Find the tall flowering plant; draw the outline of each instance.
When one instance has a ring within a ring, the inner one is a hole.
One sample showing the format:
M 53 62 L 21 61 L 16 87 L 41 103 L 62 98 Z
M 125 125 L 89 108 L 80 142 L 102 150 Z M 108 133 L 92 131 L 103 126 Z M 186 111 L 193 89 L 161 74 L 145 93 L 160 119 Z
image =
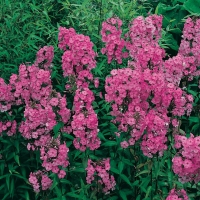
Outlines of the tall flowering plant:
M 110 77 L 106 77 L 105 88 L 106 91 L 105 100 L 111 102 L 112 108 L 111 114 L 115 119 L 111 121 L 118 126 L 117 136 L 123 138 L 121 145 L 122 148 L 127 148 L 134 145 L 137 140 L 142 139 L 140 145 L 145 156 L 152 157 L 158 153 L 160 157 L 167 148 L 167 137 L 172 134 L 170 127 L 174 127 L 175 148 L 183 148 L 180 152 L 180 156 L 176 155 L 173 160 L 173 171 L 181 177 L 181 182 L 198 181 L 198 162 L 193 154 L 197 152 L 192 148 L 198 148 L 198 143 L 192 141 L 194 136 L 187 140 L 185 136 L 179 136 L 177 131 L 178 119 L 185 114 L 189 116 L 192 110 L 193 96 L 185 92 L 184 88 L 181 88 L 181 80 L 192 81 L 194 76 L 199 76 L 200 71 L 198 70 L 200 55 L 198 50 L 195 50 L 199 42 L 198 37 L 200 32 L 199 25 L 200 19 L 193 20 L 189 17 L 186 21 L 183 32 L 183 38 L 177 55 L 164 61 L 165 55 L 165 51 L 158 45 L 158 41 L 161 36 L 162 16 L 153 15 L 145 18 L 138 17 L 132 21 L 129 32 L 125 34 L 125 39 L 124 46 L 129 52 L 129 59 L 127 68 L 121 69 L 115 69 L 111 71 Z M 103 53 L 108 51 L 108 63 L 115 58 L 110 56 L 110 48 L 111 44 L 116 45 L 115 41 L 111 39 L 113 33 L 108 31 L 106 35 L 102 30 L 102 38 L 107 37 L 104 40 L 106 47 L 102 49 Z M 118 20 L 117 18 L 107 19 L 107 21 L 102 27 L 103 30 L 115 30 L 115 25 L 113 22 Z M 178 199 L 178 196 L 171 192 L 167 199 Z M 116 33 L 120 39 L 122 30 Z M 183 199 L 189 199 L 184 192 Z M 117 26 L 120 30 L 121 24 Z
M 131 24 L 130 30 L 126 35 L 127 39 L 126 46 L 129 51 L 129 55 L 131 59 L 128 63 L 128 67 L 123 69 L 117 70 L 115 69 L 111 71 L 111 76 L 106 79 L 106 84 L 105 89 L 107 93 L 105 97 L 108 102 L 112 102 L 112 107 L 113 111 L 110 113 L 116 118 L 112 121 L 117 124 L 121 133 L 125 136 L 125 140 L 121 144 L 123 148 L 127 148 L 130 145 L 134 145 L 135 141 L 142 139 L 141 145 L 144 155 L 151 157 L 158 152 L 161 156 L 166 149 L 167 135 L 171 121 L 177 116 L 181 116 L 185 114 L 190 115 L 192 106 L 193 98 L 182 89 L 179 87 L 179 83 L 183 76 L 179 77 L 179 82 L 174 78 L 167 69 L 169 69 L 169 62 L 163 60 L 165 52 L 158 44 L 158 40 L 161 36 L 162 16 L 151 15 L 145 19 L 143 17 L 139 17 L 133 20 Z M 170 113 L 173 117 L 168 117 Z M 180 56 L 180 62 L 182 61 Z M 166 68 L 166 62 L 168 67 Z

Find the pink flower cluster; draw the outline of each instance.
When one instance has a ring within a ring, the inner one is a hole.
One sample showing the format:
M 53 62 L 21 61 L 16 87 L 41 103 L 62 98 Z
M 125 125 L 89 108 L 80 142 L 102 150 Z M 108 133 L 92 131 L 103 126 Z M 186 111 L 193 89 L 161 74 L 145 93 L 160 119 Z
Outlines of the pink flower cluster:
M 19 66 L 19 75 L 13 74 L 10 78 L 10 84 L 12 87 L 13 94 L 16 100 L 16 104 L 19 105 L 23 103 L 27 104 L 30 101 L 34 101 L 39 102 L 45 97 L 50 95 L 52 89 L 50 76 L 50 72 L 46 70 L 40 69 L 35 65 L 29 66 L 25 66 L 27 65 L 23 64 Z
M 0 79 L 0 92 L 2 92 L 0 102 L 1 102 L 0 106 L 1 110 L 6 111 L 10 109 L 12 105 L 25 105 L 24 118 L 26 119 L 20 123 L 19 130 L 24 138 L 29 140 L 27 147 L 30 150 L 34 150 L 39 149 L 41 154 L 41 158 L 43 162 L 42 166 L 48 171 L 58 174 L 58 178 L 62 178 L 67 174 L 62 168 L 69 166 L 68 157 L 68 149 L 65 143 L 61 144 L 60 138 L 58 135 L 57 139 L 53 139 L 54 135 L 53 129 L 59 120 L 65 126 L 59 131 L 69 131 L 70 110 L 66 107 L 67 105 L 66 96 L 62 97 L 61 94 L 53 90 L 50 73 L 51 63 L 53 59 L 53 47 L 48 47 L 46 46 L 38 51 L 35 63 L 30 66 L 23 64 L 19 65 L 19 75 L 13 74 L 10 78 L 9 84 L 7 86 L 3 80 L 4 79 Z M 47 190 L 50 186 L 52 181 L 40 171 L 37 173 L 31 173 L 30 181 L 33 185 L 35 191 L 39 192 L 42 186 L 42 190 Z M 7 135 L 13 135 L 16 131 L 16 121 L 11 122 L 0 122 L 0 129 L 7 132 Z
M 149 69 L 144 70 L 144 72 L 135 69 L 125 68 L 125 69 L 111 70 L 111 76 L 106 78 L 105 89 L 107 93 L 105 96 L 106 101 L 112 102 L 112 108 L 111 115 L 115 116 L 114 123 L 118 124 L 119 131 L 130 133 L 130 135 L 125 134 L 128 141 L 121 142 L 122 147 L 126 148 L 130 145 L 134 145 L 135 141 L 141 138 L 145 129 L 147 133 L 143 138 L 145 140 L 141 143 L 144 154 L 149 156 L 158 152 L 162 153 L 166 148 L 165 141 L 166 143 L 166 136 L 170 122 L 170 119 L 167 115 L 169 107 L 171 107 L 171 112 L 179 116 L 183 115 L 187 109 L 191 108 L 192 99 L 190 95 L 186 95 L 182 90 L 171 83 L 166 82 L 161 73 L 154 73 Z
M 6 132 L 6 135 L 11 136 L 13 136 L 15 133 L 16 135 L 17 123 L 14 119 L 14 121 L 1 122 L 0 120 L 0 137 L 2 133 L 2 132 Z
M 76 84 L 77 88 L 87 88 L 89 87 L 89 83 L 87 83 L 93 81 L 93 77 L 92 73 L 88 70 L 83 70 L 79 72 L 78 75 L 77 79 L 76 80 Z
M 142 129 L 143 131 L 145 127 L 145 123 L 144 119 L 146 114 L 141 108 L 143 107 L 147 110 L 149 106 L 147 102 L 141 102 L 140 95 L 144 97 L 149 95 L 145 92 L 141 93 L 141 89 L 146 87 L 139 83 L 139 82 L 135 77 L 139 79 L 140 74 L 136 71 L 129 68 L 113 70 L 111 72 L 111 76 L 106 78 L 105 89 L 107 93 L 105 96 L 105 100 L 109 102 L 113 102 L 112 107 L 111 115 L 117 117 L 112 121 L 115 123 L 119 123 L 118 129 L 123 132 L 131 131 L 131 135 L 134 140 L 138 140 L 141 136 Z M 133 145 L 132 142 L 128 145 Z
M 110 190 L 114 190 L 115 188 L 116 183 L 114 177 L 115 176 L 109 175 L 108 171 L 110 170 L 110 160 L 109 158 L 98 162 L 93 162 L 93 161 L 89 159 L 88 161 L 88 165 L 86 169 L 87 173 L 87 175 L 86 180 L 89 185 L 90 183 L 91 185 L 92 181 L 97 180 L 99 184 L 103 185 L 103 191 L 105 194 L 109 194 L 110 192 Z M 97 177 L 96 178 L 98 179 L 95 179 L 94 175 L 96 172 Z M 100 181 L 99 179 L 100 177 Z
M 71 123 L 71 128 L 72 126 L 73 133 L 76 137 L 73 142 L 76 149 L 80 149 L 81 151 L 85 151 L 87 147 L 91 149 L 92 150 L 94 150 L 100 147 L 100 140 L 97 136 L 98 132 L 98 120 L 97 115 L 94 111 L 92 105 L 92 101 L 94 101 L 94 96 L 92 92 L 92 91 L 87 88 L 80 88 L 82 89 L 77 89 L 75 94 L 74 101 L 74 108 L 75 114 L 73 115 L 73 119 Z
M 196 183 L 200 181 L 200 160 L 199 156 L 200 152 L 200 136 L 195 137 L 192 133 L 189 139 L 184 136 L 179 135 L 175 135 L 175 148 L 179 149 L 179 151 L 172 161 L 173 163 L 172 167 L 174 172 L 175 173 L 180 177 L 180 181 L 182 182 L 186 182 L 193 181 Z
M 12 89 L 11 85 L 7 85 L 4 80 L 5 79 L 0 78 L 0 111 L 3 112 L 10 110 L 12 105 L 14 104 L 15 100 L 15 99 L 12 93 Z
M 129 53 L 133 61 L 129 61 L 129 65 L 133 67 L 134 69 L 137 68 L 146 69 L 150 67 L 151 68 L 155 71 L 162 67 L 163 60 L 161 60 L 165 57 L 165 53 L 164 49 L 161 49 L 158 44 L 158 41 L 161 36 L 162 20 L 162 16 L 152 15 L 144 19 L 142 16 L 136 18 L 132 21 L 131 26 L 129 31 L 126 35 L 128 41 L 126 43 L 126 47 L 129 51 Z
M 20 65 L 19 70 L 19 75 L 14 74 L 10 77 L 10 81 L 9 86 L 11 86 L 16 105 L 25 104 L 24 118 L 27 119 L 20 124 L 19 130 L 26 139 L 33 140 L 28 144 L 28 148 L 33 150 L 42 146 L 44 146 L 51 140 L 52 136 L 52 131 L 58 120 L 62 120 L 66 126 L 68 122 L 70 117 L 70 110 L 66 108 L 66 97 L 62 97 L 58 92 L 54 91 L 52 86 L 50 72 L 48 69 L 51 63 L 53 54 L 53 47 L 43 47 L 37 54 L 36 62 L 32 66 L 27 66 L 24 64 Z M 41 64 L 44 60 L 45 64 Z M 45 69 L 40 69 L 41 66 Z
M 32 101 L 26 104 L 25 110 L 24 112 L 24 116 L 27 120 L 22 122 L 19 128 L 19 130 L 26 139 L 33 140 L 28 144 L 28 148 L 30 151 L 30 149 L 34 150 L 38 148 L 39 147 L 44 146 L 48 143 L 47 142 L 51 140 L 53 127 L 56 125 L 58 120 L 62 121 L 63 122 L 65 126 L 63 129 L 63 131 L 67 129 L 68 131 L 68 124 L 70 117 L 70 110 L 65 106 L 67 105 L 66 98 L 61 96 L 60 94 L 53 90 L 51 90 L 49 96 L 48 95 L 43 98 L 40 101 L 40 105 L 39 103 L 35 103 L 35 101 Z
M 42 146 L 40 149 L 41 160 L 43 161 L 42 166 L 48 171 L 52 171 L 53 173 L 58 174 L 59 179 L 60 178 L 64 178 L 66 174 L 66 172 L 58 167 L 66 167 L 69 165 L 68 156 L 68 152 L 69 150 L 65 143 L 64 144 L 60 144 L 60 140 L 59 138 L 55 139 L 52 138 L 50 142 L 45 146 Z
M 141 148 L 145 156 L 152 157 L 152 154 L 156 154 L 158 151 L 160 156 L 164 155 L 163 154 L 163 151 L 167 149 L 167 145 L 165 144 L 167 141 L 167 137 L 166 137 L 168 129 L 169 128 L 168 125 L 170 121 L 166 114 L 164 112 L 164 114 L 157 112 L 153 111 L 155 110 L 150 110 L 146 117 L 145 116 L 146 125 L 147 123 L 146 128 L 147 134 L 144 135 L 141 144 Z
M 76 76 L 74 75 L 69 76 L 69 78 L 68 82 L 65 86 L 66 90 L 72 93 L 78 88 L 89 88 L 89 83 L 95 82 L 94 83 L 96 86 L 97 84 L 97 79 L 94 79 L 93 75 L 92 74 L 89 70 L 83 70 L 79 72 Z
M 53 47 L 44 46 L 46 47 L 44 47 L 38 51 L 36 61 L 32 66 L 28 66 L 28 68 L 25 64 L 21 64 L 19 68 L 19 75 L 13 74 L 10 78 L 8 86 L 1 77 L 0 80 L 0 108 L 1 112 L 5 111 L 10 110 L 12 105 L 19 105 L 30 100 L 35 100 L 40 101 L 40 97 L 47 93 L 47 87 L 44 87 L 44 85 L 48 85 L 51 83 L 50 76 L 50 72 L 46 69 L 48 69 L 53 59 Z M 45 70 L 41 69 L 39 68 L 44 68 Z
M 196 19 L 188 18 L 187 19 L 184 25 L 183 34 L 183 39 L 181 42 L 179 50 L 179 54 L 183 55 L 185 57 L 184 72 L 185 76 L 189 76 L 189 80 L 192 80 L 193 76 L 199 76 L 200 74 L 200 70 L 196 69 L 198 68 L 196 67 L 200 65 L 200 51 L 199 47 L 200 39 L 200 19 Z M 187 62 L 188 58 L 190 60 Z
M 51 134 L 50 133 L 53 129 L 57 122 L 56 121 L 56 115 L 53 111 L 52 107 L 50 106 L 43 107 L 40 104 L 30 105 L 27 104 L 24 112 L 24 116 L 27 120 L 22 122 L 19 128 L 19 130 L 22 134 L 23 137 L 27 139 L 32 139 L 33 143 L 34 144 L 29 143 L 27 147 L 28 147 L 29 151 L 30 149 L 34 150 L 41 147 L 41 146 L 45 146 L 51 138 Z
M 125 43 L 124 39 L 121 39 L 122 29 L 121 31 L 122 22 L 119 18 L 115 17 L 111 18 L 109 18 L 109 19 L 102 23 L 102 28 L 101 33 L 102 37 L 102 41 L 106 43 L 106 45 L 105 47 L 101 49 L 102 54 L 106 54 L 108 58 L 108 63 L 112 63 L 110 62 L 114 59 L 115 60 L 120 64 L 122 63 L 122 58 L 124 58 L 128 57 L 128 53 L 126 52 L 122 52 L 123 48 L 125 47 Z
M 173 83 L 178 86 L 179 85 L 181 80 L 183 77 L 187 77 L 189 79 L 187 80 L 192 80 L 192 79 L 194 75 L 198 75 L 196 70 L 197 66 L 194 56 L 190 56 L 186 57 L 185 55 L 181 55 L 179 52 L 178 55 L 168 59 L 168 60 L 165 61 L 164 66 L 166 73 L 166 78 L 169 82 Z
M 52 184 L 52 180 L 43 172 L 39 170 L 39 171 L 31 173 L 33 172 L 31 172 L 29 176 L 29 181 L 33 187 L 34 191 L 37 193 L 38 193 L 42 190 L 46 190 L 50 188 Z
M 47 70 L 52 67 L 51 63 L 52 63 L 54 55 L 54 50 L 53 46 L 44 46 L 44 47 L 40 49 L 37 53 L 36 58 L 36 60 L 34 64 L 38 66 L 40 67 L 38 68 L 42 68 L 46 70 Z
M 62 63 L 63 75 L 65 76 L 76 75 L 81 71 L 85 69 L 89 70 L 93 69 L 96 65 L 95 57 L 96 55 L 92 48 L 93 47 L 93 43 L 91 42 L 89 37 L 81 34 L 77 34 L 75 30 L 73 28 L 67 29 L 63 27 L 59 27 L 59 33 L 58 37 L 59 43 L 58 47 L 63 50 L 65 51 L 62 57 Z
M 176 84 L 177 85 L 179 85 L 182 78 L 186 77 L 189 81 L 193 79 L 193 76 L 199 76 L 200 72 L 197 68 L 200 64 L 200 51 L 198 45 L 199 47 L 200 39 L 200 19 L 194 19 L 188 18 L 185 23 L 184 25 L 183 34 L 178 54 L 172 58 L 169 59 L 165 61 L 164 65 L 166 73 L 167 80 Z
M 94 150 L 100 147 L 100 140 L 97 136 L 98 132 L 98 119 L 96 114 L 93 109 L 92 104 L 94 97 L 93 92 L 89 88 L 89 82 L 93 82 L 93 76 L 90 71 L 97 65 L 95 59 L 96 53 L 92 50 L 93 44 L 88 36 L 80 35 L 75 32 L 72 28 L 68 29 L 61 27 L 59 29 L 59 34 L 58 38 L 59 42 L 59 48 L 65 51 L 62 57 L 62 65 L 64 73 L 64 76 L 69 76 L 69 84 L 66 85 L 66 89 L 70 91 L 76 90 L 74 100 L 74 112 L 73 119 L 71 123 L 72 130 L 75 137 L 73 143 L 76 149 L 81 149 L 79 150 L 84 151 L 88 148 Z M 98 86 L 98 80 L 94 79 L 95 86 Z
M 16 100 L 21 100 L 21 103 L 25 102 L 25 107 L 24 116 L 26 120 L 21 123 L 19 129 L 23 137 L 29 140 L 27 147 L 30 150 L 40 149 L 41 159 L 43 162 L 42 166 L 48 171 L 58 174 L 58 178 L 63 178 L 67 173 L 59 167 L 65 168 L 69 165 L 68 158 L 68 149 L 65 144 L 61 144 L 60 137 L 53 139 L 53 129 L 58 121 L 63 121 L 64 126 L 61 131 L 71 130 L 69 128 L 70 111 L 67 107 L 66 97 L 62 97 L 59 93 L 54 90 L 53 89 L 50 77 L 50 72 L 48 68 L 50 64 L 50 56 L 53 55 L 51 51 L 45 48 L 44 48 L 37 54 L 40 58 L 37 58 L 35 63 L 39 62 L 38 66 L 34 65 L 26 67 L 25 65 L 21 65 L 19 71 L 19 76 L 17 77 L 13 75 L 11 83 L 14 89 L 14 96 L 19 98 Z M 43 59 L 48 61 L 42 66 L 41 65 L 42 59 Z M 39 69 L 40 65 L 41 66 L 46 69 Z
M 185 190 L 183 189 L 180 190 L 172 189 L 166 199 L 167 200 L 189 200 L 189 199 Z
M 166 137 L 171 120 L 168 114 L 175 116 L 181 116 L 185 114 L 190 115 L 192 108 L 193 99 L 191 95 L 188 95 L 180 88 L 178 83 L 182 77 L 180 75 L 177 77 L 169 76 L 171 75 L 165 64 L 163 60 L 165 54 L 164 50 L 159 47 L 158 43 L 161 33 L 162 17 L 154 15 L 146 18 L 140 17 L 133 20 L 129 33 L 126 36 L 130 41 L 126 43 L 127 48 L 129 51 L 132 60 L 128 62 L 128 68 L 120 69 L 115 69 L 111 71 L 111 76 L 106 78 L 105 89 L 106 91 L 105 100 L 112 103 L 112 110 L 111 115 L 115 116 L 113 123 L 117 124 L 119 130 L 118 137 L 121 133 L 125 136 L 125 140 L 121 144 L 122 148 L 126 148 L 130 145 L 134 145 L 135 141 L 143 137 L 141 145 L 143 152 L 146 156 L 152 157 L 152 154 L 159 153 L 161 156 L 167 147 L 166 145 L 167 137 Z M 169 70 L 172 63 L 168 62 Z

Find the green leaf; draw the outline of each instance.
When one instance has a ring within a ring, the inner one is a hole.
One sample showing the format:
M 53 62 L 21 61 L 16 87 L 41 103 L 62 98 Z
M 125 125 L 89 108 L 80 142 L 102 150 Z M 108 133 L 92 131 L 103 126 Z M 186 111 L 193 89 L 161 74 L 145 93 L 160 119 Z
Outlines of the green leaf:
M 102 70 L 103 71 L 105 67 L 105 64 L 106 60 L 105 59 L 98 65 L 97 63 L 97 67 L 93 69 L 93 70 L 95 74 L 95 75 L 102 76 L 103 74 Z
M 27 13 L 21 18 L 21 22 L 23 22 L 27 19 L 33 16 L 31 14 L 27 14 Z
M 99 107 L 96 101 L 93 101 L 92 104 L 93 108 L 99 108 Z
M 186 1 L 184 0 L 174 0 L 174 2 L 172 3 L 176 4 L 180 2 L 180 3 L 184 3 Z
M 138 180 L 134 181 L 135 182 L 131 185 L 134 186 L 135 186 L 139 184 L 139 180 Z
M 114 131 L 112 132 L 117 132 L 118 130 L 117 126 L 113 125 L 115 124 L 110 123 L 110 130 Z
M 120 189 L 119 193 L 121 197 L 123 200 L 127 200 L 126 193 L 121 190 Z
M 10 195 L 12 195 L 13 197 L 14 193 L 15 184 L 14 186 L 14 180 L 15 179 L 11 178 L 10 186 L 10 190 L 9 191 Z
M 121 160 L 118 165 L 118 170 L 119 168 L 120 173 L 122 173 L 124 166 L 124 164 Z
M 94 33 L 93 32 L 93 36 L 95 36 L 97 38 L 101 40 L 101 36 Z
M 27 181 L 26 177 L 21 176 L 23 175 L 17 174 L 13 174 L 13 176 L 15 176 L 19 178 L 24 180 L 26 182 Z
M 142 171 L 138 173 L 137 173 L 135 177 L 140 176 L 138 175 L 149 173 L 151 171 L 147 170 L 144 170 Z
M 130 160 L 126 159 L 122 157 L 122 162 L 130 166 L 134 166 L 133 165 Z
M 72 171 L 75 172 L 85 172 L 85 169 L 83 168 L 76 168 Z
M 53 131 L 55 135 L 56 138 L 58 135 L 59 130 L 64 126 L 64 123 L 63 122 L 59 122 L 53 127 Z
M 113 15 L 113 11 L 111 10 L 106 14 L 106 18 L 111 18 Z
M 111 196 L 113 197 L 109 197 L 108 200 L 118 200 L 120 198 L 117 196 Z
M 101 124 L 98 126 L 104 127 L 108 126 L 108 124 L 110 123 L 106 122 Z
M 107 147 L 116 146 L 117 144 L 117 142 L 115 141 L 108 141 L 104 143 L 101 145 Z
M 10 174 L 7 174 L 6 179 L 6 184 L 9 191 L 10 188 Z
M 25 190 L 24 193 L 25 191 L 25 196 L 26 200 L 30 200 L 29 194 L 28 191 Z
M 175 29 L 170 29 L 168 30 L 172 33 L 178 34 L 182 34 L 182 32 L 179 28 L 173 28 Z
M 155 10 L 155 14 L 158 15 L 159 4 L 158 4 Z
M 149 197 L 149 195 L 152 189 L 152 186 L 149 186 L 147 190 L 147 192 L 145 196 L 145 198 Z
M 19 153 L 19 140 L 15 140 L 14 143 L 15 148 L 17 149 L 17 153 Z
M 171 188 L 172 186 L 173 173 L 170 171 L 168 171 L 168 182 L 170 185 Z
M 54 180 L 52 185 L 50 189 L 51 190 L 52 190 L 58 185 L 58 181 Z
M 198 117 L 191 116 L 190 118 L 189 116 L 189 121 L 191 122 L 198 123 L 200 121 Z
M 7 193 L 3 196 L 5 197 L 1 200 L 6 200 L 9 195 L 9 193 Z
M 102 132 L 98 132 L 98 136 L 101 140 L 106 141 L 106 138 L 105 138 L 103 133 Z
M 132 185 L 127 176 L 123 174 L 120 174 L 120 177 L 128 184 L 132 187 Z
M 75 160 L 81 153 L 82 155 L 82 152 L 78 150 L 76 150 L 73 160 Z
M 17 164 L 20 166 L 19 157 L 18 155 L 15 155 L 14 158 Z
M 168 32 L 165 32 L 165 36 L 164 34 L 162 38 L 159 42 L 161 47 L 163 46 L 161 45 L 167 46 L 167 47 L 172 49 L 176 51 L 178 51 L 179 46 L 178 46 L 177 42 L 174 38 L 172 34 Z
M 188 91 L 187 89 L 188 93 L 192 94 L 193 96 L 197 96 L 198 92 L 197 92 L 193 90 L 188 89 Z
M 192 14 L 195 15 L 199 16 L 200 14 L 200 1 L 198 0 L 189 0 L 185 2 L 184 5 L 183 5 L 186 10 Z
M 102 119 L 111 120 L 113 119 L 113 116 L 107 115 L 106 115 L 102 117 Z
M 137 200 L 141 200 L 140 197 L 141 199 L 141 195 L 138 195 L 136 199 Z
M 110 171 L 117 174 L 120 174 L 119 170 L 115 168 L 111 167 Z
M 4 174 L 5 162 L 6 161 L 1 161 L 0 159 L 0 175 L 3 175 Z
M 67 133 L 62 133 L 62 136 L 71 140 L 74 140 L 74 137 L 71 135 Z
M 37 36 L 33 34 L 32 33 L 29 37 L 30 39 L 34 39 L 38 40 L 42 42 L 45 42 L 42 38 Z
M 62 197 L 62 193 L 60 187 L 56 186 L 54 189 L 56 194 L 59 199 Z
M 72 185 L 72 184 L 69 180 L 65 179 L 61 179 L 60 182 L 65 184 Z
M 81 199 L 82 199 L 82 196 L 80 195 L 78 195 L 72 192 L 70 192 L 66 194 L 67 196 L 76 198 Z
M 7 174 L 0 176 L 0 180 L 8 176 L 10 176 L 10 174 Z
M 191 132 L 194 133 L 195 133 L 200 130 L 200 123 L 196 124 L 192 127 L 192 128 Z

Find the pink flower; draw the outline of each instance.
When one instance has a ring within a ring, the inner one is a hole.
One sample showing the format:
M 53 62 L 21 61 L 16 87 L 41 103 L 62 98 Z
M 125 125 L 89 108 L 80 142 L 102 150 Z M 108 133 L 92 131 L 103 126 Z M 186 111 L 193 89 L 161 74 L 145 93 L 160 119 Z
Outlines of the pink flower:
M 66 173 L 64 170 L 60 170 L 59 174 L 58 175 L 58 176 L 60 179 L 65 177 Z
M 121 147 L 123 148 L 127 148 L 129 145 L 127 141 L 124 141 L 120 143 Z
M 97 77 L 94 81 L 94 84 L 97 89 L 99 86 L 99 79 Z
M 52 157 L 56 157 L 57 155 L 57 150 L 53 148 L 50 148 L 48 152 L 49 157 L 51 158 Z
M 185 191 L 186 190 L 181 189 L 183 190 L 180 190 L 172 189 L 166 199 L 167 200 L 189 200 L 189 199 Z
M 53 106 L 57 106 L 59 102 L 57 98 L 53 98 L 50 100 L 50 104 Z

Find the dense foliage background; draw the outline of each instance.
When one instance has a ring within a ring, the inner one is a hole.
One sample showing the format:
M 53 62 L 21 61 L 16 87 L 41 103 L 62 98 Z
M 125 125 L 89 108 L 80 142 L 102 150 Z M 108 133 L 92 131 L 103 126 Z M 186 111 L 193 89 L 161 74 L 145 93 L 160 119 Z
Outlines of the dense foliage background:
M 43 199 L 48 200 L 58 199 L 62 200 L 69 199 L 108 199 L 113 200 L 117 199 L 130 200 L 158 200 L 165 199 L 169 192 L 173 187 L 184 188 L 191 200 L 200 199 L 200 183 L 194 184 L 189 183 L 181 184 L 172 170 L 172 158 L 176 152 L 170 134 L 168 148 L 162 157 L 156 156 L 152 158 L 145 157 L 140 149 L 139 142 L 132 147 L 125 149 L 120 148 L 120 139 L 115 134 L 118 128 L 109 121 L 114 118 L 110 115 L 111 107 L 109 103 L 99 97 L 99 91 L 105 93 L 104 86 L 105 78 L 109 75 L 111 70 L 118 67 L 116 62 L 107 65 L 107 57 L 101 54 L 100 50 L 103 46 L 100 33 L 102 22 L 111 17 L 118 16 L 123 22 L 123 31 L 127 32 L 129 22 L 134 18 L 141 15 L 145 17 L 151 14 L 163 15 L 163 24 L 162 37 L 159 42 L 161 47 L 165 49 L 169 57 L 176 55 L 180 44 L 184 22 L 188 16 L 200 16 L 200 4 L 199 0 L 163 0 L 159 1 L 137 0 L 64 0 L 28 0 L 24 2 L 16 0 L 0 0 L 0 77 L 7 82 L 12 74 L 17 74 L 20 63 L 33 63 L 35 59 L 36 53 L 40 48 L 46 45 L 52 45 L 54 48 L 54 57 L 51 77 L 53 82 L 54 89 L 64 95 L 67 78 L 63 78 L 63 74 L 61 64 L 62 51 L 58 49 L 58 27 L 62 26 L 68 28 L 73 27 L 77 33 L 88 35 L 94 44 L 94 50 L 98 53 L 97 62 L 97 67 L 92 71 L 94 76 L 99 78 L 100 82 L 100 86 L 96 89 L 93 85 L 89 86 L 95 95 L 95 100 L 93 103 L 93 107 L 98 116 L 100 133 L 98 135 L 101 140 L 101 146 L 98 150 L 82 152 L 74 148 L 72 142 L 74 138 L 72 134 L 71 135 L 65 134 L 66 143 L 70 150 L 68 155 L 70 164 L 67 170 L 67 176 L 63 179 L 58 179 L 56 175 L 52 173 L 49 177 L 53 179 L 53 184 L 50 190 L 39 194 L 35 194 L 28 180 L 30 172 L 41 169 L 41 163 L 40 156 L 38 151 L 28 151 L 26 147 L 27 142 L 18 131 L 15 136 L 9 137 L 3 133 L 0 139 L 0 199 L 4 200 L 13 199 Z M 108 195 L 92 190 L 85 180 L 86 174 L 85 170 L 88 158 L 97 160 L 109 157 L 111 160 L 111 172 L 115 177 L 117 184 L 115 190 Z M 199 77 L 195 77 L 193 81 L 189 82 L 181 82 L 182 86 L 186 87 L 187 92 L 194 97 L 193 111 L 190 116 L 183 116 L 181 119 L 180 132 L 185 132 L 188 137 L 192 132 L 195 136 L 200 135 L 200 108 Z M 0 113 L 1 121 L 12 120 L 16 120 L 19 124 L 23 118 L 25 107 L 21 106 L 12 106 L 13 114 L 11 117 L 7 112 Z M 68 109 L 72 108 L 74 94 L 67 93 Z M 55 134 L 60 130 L 59 123 L 54 129 Z M 128 66 L 125 60 L 120 67 L 121 68 Z

